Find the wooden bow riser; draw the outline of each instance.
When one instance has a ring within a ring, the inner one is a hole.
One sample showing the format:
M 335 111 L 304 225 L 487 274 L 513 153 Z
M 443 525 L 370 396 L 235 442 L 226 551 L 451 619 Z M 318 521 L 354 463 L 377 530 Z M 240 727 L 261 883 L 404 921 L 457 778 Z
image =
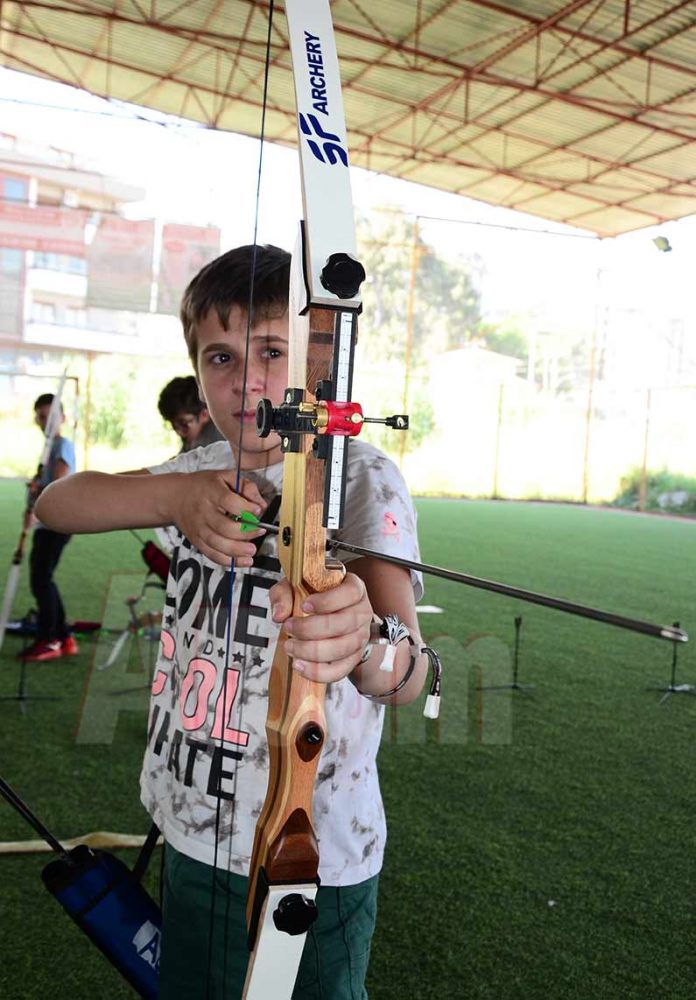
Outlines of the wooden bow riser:
M 255 926 L 265 887 L 258 882 L 261 869 L 270 884 L 318 881 L 319 853 L 312 820 L 312 802 L 317 770 L 326 732 L 324 708 L 325 685 L 309 680 L 293 670 L 280 635 L 269 678 L 269 708 L 266 727 L 269 757 L 268 794 L 257 824 L 251 867 L 251 880 L 247 913 L 250 928 Z M 326 534 L 323 524 L 325 462 L 313 455 L 311 436 L 306 436 L 301 451 L 287 453 L 284 460 L 283 493 L 280 516 L 279 557 L 284 574 L 293 588 L 293 618 L 303 617 L 302 603 L 312 594 L 332 589 L 342 581 L 345 571 L 342 563 L 326 558 Z M 316 399 L 309 387 L 330 376 L 335 326 L 339 313 L 328 309 L 311 309 L 308 317 L 297 317 L 297 334 L 301 339 L 306 333 L 307 359 L 304 373 L 296 368 L 289 373 L 289 385 L 294 387 L 293 377 L 301 377 L 308 403 Z

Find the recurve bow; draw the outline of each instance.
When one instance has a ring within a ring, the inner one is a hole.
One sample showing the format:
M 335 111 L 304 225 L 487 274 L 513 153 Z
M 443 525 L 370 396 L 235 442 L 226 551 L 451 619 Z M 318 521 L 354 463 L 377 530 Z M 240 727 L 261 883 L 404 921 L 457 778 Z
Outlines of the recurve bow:
M 328 0 L 288 0 L 285 4 L 295 80 L 304 216 L 291 264 L 289 315 L 290 323 L 288 389 L 279 408 L 266 399 L 259 404 L 257 419 L 259 433 L 279 432 L 284 456 L 283 484 L 278 547 L 281 567 L 293 590 L 293 616 L 303 616 L 302 603 L 309 595 L 337 586 L 345 576 L 342 564 L 326 557 L 326 531 L 340 527 L 344 498 L 349 437 L 358 433 L 364 420 L 359 405 L 351 402 L 353 359 L 364 269 L 356 258 L 355 232 L 339 72 Z M 271 670 L 267 724 L 269 775 L 267 795 L 257 824 L 250 871 L 247 916 L 251 954 L 243 997 L 249 1000 L 284 1000 L 292 995 L 307 931 L 316 917 L 319 853 L 312 818 L 312 800 L 318 763 L 326 738 L 324 703 L 325 686 L 295 673 L 280 636 Z

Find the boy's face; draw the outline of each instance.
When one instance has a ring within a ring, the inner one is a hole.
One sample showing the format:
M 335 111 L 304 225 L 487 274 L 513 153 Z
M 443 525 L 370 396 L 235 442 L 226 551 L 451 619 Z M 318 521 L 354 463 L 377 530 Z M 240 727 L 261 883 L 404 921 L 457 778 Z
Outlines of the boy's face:
M 208 411 L 204 409 L 197 415 L 184 411 L 178 414 L 176 418 L 171 421 L 171 425 L 173 429 L 179 436 L 183 443 L 190 446 L 198 436 L 209 421 Z
M 35 422 L 43 433 L 45 433 L 51 408 L 51 404 L 45 404 L 35 408 Z M 65 418 L 62 412 L 59 417 L 59 426 L 63 423 Z
M 211 310 L 197 326 L 197 366 L 199 386 L 213 421 L 224 435 L 235 453 L 242 449 L 238 459 L 241 470 L 261 468 L 282 461 L 279 436 L 273 432 L 266 438 L 259 438 L 256 432 L 255 412 L 258 401 L 266 397 L 279 406 L 287 385 L 288 357 L 288 316 L 261 321 L 251 329 L 245 391 L 242 383 L 247 335 L 246 311 L 234 305 L 229 314 L 229 328 L 224 331 L 215 310 Z

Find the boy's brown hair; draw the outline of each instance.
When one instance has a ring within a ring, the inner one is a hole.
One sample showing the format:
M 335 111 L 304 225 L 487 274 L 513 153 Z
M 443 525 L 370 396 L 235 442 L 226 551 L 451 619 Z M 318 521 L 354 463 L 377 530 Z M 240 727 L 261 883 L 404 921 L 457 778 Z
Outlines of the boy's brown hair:
M 223 330 L 228 328 L 230 310 L 235 305 L 250 313 L 251 326 L 266 319 L 281 317 L 287 312 L 290 268 L 290 253 L 272 245 L 245 245 L 229 251 L 207 264 L 190 282 L 182 298 L 180 316 L 189 355 L 197 372 L 197 327 L 211 309 L 215 309 Z

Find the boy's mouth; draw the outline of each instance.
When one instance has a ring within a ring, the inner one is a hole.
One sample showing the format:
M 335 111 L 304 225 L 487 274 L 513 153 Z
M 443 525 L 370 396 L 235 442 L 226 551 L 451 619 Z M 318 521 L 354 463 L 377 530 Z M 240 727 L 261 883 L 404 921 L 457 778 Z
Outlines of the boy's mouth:
M 233 414 L 234 419 L 246 422 L 250 421 L 255 423 L 256 415 L 256 409 L 234 412 Z

